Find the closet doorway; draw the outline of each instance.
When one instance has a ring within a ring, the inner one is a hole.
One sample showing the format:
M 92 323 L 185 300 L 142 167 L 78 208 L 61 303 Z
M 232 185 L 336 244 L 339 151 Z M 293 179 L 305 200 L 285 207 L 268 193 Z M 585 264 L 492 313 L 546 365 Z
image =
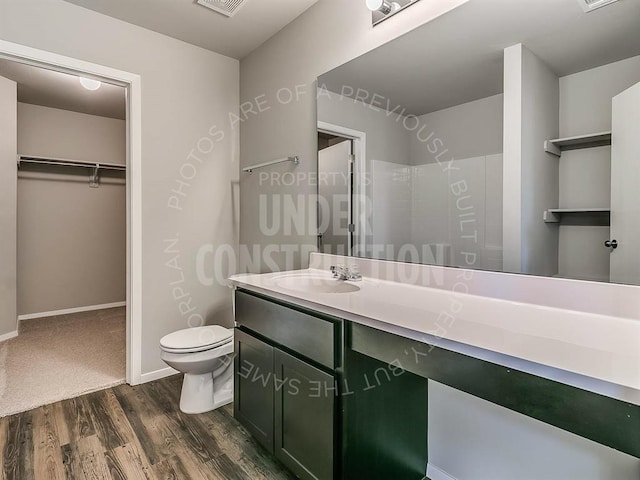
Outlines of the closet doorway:
M 14 113 L 15 123 L 15 233 L 15 332 L 0 332 L 0 356 L 3 386 L 0 416 L 67 398 L 120 383 L 139 383 L 139 325 L 131 323 L 132 309 L 140 309 L 134 276 L 139 267 L 132 260 L 135 247 L 132 236 L 138 228 L 132 200 L 139 197 L 139 190 L 133 192 L 130 168 L 134 159 L 139 161 L 139 97 L 133 103 L 138 77 L 114 70 L 2 42 L 0 46 L 0 109 Z M 6 55 L 7 49 L 29 51 L 28 59 Z M 11 182 L 3 166 L 3 181 Z M 90 73 L 80 74 L 80 63 Z M 3 211 L 3 225 L 9 215 Z M 104 73 L 115 73 L 113 80 Z M 12 317 L 3 312 L 3 319 Z

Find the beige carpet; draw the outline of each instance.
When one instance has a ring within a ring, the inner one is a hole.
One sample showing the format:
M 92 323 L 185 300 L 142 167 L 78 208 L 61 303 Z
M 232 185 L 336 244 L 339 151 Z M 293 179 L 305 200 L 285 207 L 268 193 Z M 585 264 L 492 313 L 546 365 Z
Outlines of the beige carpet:
M 125 321 L 125 308 L 123 307 L 24 321 L 20 322 L 19 337 L 0 343 L 0 417 L 28 410 L 40 406 L 123 383 L 125 379 L 126 332 Z

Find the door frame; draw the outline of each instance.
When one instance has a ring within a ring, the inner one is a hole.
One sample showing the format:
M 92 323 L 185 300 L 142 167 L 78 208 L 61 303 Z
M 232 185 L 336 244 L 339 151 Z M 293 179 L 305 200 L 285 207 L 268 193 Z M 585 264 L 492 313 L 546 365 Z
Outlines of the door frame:
M 351 201 L 355 193 L 356 198 L 362 199 L 367 198 L 367 181 L 366 176 L 367 172 L 366 159 L 366 133 L 361 131 L 356 130 L 322 121 L 317 121 L 317 131 L 323 133 L 339 136 L 351 140 L 353 145 L 353 151 L 355 167 L 354 172 L 357 181 L 354 183 L 356 192 L 352 192 Z M 357 244 L 358 250 L 362 256 L 366 251 L 367 225 L 366 215 L 368 211 L 361 201 L 356 201 L 352 206 L 355 228 L 358 233 Z
M 6 41 L 0 39 L 0 58 L 70 74 L 82 76 L 122 86 L 126 89 L 126 164 L 127 168 L 126 183 L 126 262 L 127 266 L 126 293 L 126 382 L 133 385 L 141 383 L 142 371 L 142 185 L 142 147 L 141 143 L 142 121 L 141 76 L 136 74 L 26 46 Z

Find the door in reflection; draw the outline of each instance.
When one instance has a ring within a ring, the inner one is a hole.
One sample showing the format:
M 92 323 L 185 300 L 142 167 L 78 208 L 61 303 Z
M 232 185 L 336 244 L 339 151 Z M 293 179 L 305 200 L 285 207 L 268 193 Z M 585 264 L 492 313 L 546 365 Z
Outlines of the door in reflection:
M 353 185 L 353 149 L 352 140 L 338 136 L 320 133 L 318 139 L 319 143 L 318 164 L 318 248 L 320 252 L 341 255 L 351 255 L 353 246 L 353 203 L 352 199 Z

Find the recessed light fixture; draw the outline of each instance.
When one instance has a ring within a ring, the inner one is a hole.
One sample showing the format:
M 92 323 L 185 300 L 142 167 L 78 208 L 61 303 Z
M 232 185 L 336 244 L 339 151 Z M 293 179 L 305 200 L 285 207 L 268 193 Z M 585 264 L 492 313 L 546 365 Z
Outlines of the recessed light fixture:
M 82 86 L 86 89 L 92 91 L 94 91 L 100 88 L 101 84 L 101 82 L 96 80 L 90 79 L 84 77 L 80 77 L 79 80 Z

